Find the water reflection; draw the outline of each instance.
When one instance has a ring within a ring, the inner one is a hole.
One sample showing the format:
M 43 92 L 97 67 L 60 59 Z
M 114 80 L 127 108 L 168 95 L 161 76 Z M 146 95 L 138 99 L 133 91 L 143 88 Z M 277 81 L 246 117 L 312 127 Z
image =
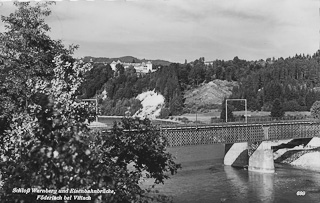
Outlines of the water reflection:
M 267 174 L 255 172 L 251 172 L 244 169 L 236 168 L 229 166 L 224 166 L 224 171 L 227 178 L 226 185 L 227 183 L 231 194 L 235 194 L 227 197 L 225 202 L 235 202 L 239 201 L 244 202 L 275 202 L 274 187 L 274 181 L 275 175 L 269 173 Z
M 224 147 L 216 145 L 214 146 L 185 147 L 170 149 L 172 153 L 178 157 L 178 162 L 182 163 L 183 169 L 170 179 L 166 181 L 164 185 L 160 185 L 156 187 L 160 193 L 172 196 L 174 203 L 222 203 L 287 203 L 311 203 L 320 202 L 320 172 L 302 170 L 291 166 L 275 164 L 275 174 L 266 174 L 255 172 L 250 172 L 242 168 L 235 168 L 223 165 L 223 157 Z M 297 196 L 297 191 L 305 191 L 305 196 Z
M 242 199 L 244 200 L 248 198 L 248 192 L 249 194 L 248 187 L 243 187 L 246 185 L 247 185 L 248 180 L 248 176 L 246 174 L 247 171 L 243 169 L 236 168 L 229 166 L 223 166 L 224 170 L 227 179 L 228 180 L 224 183 L 229 185 L 227 188 L 231 189 L 229 194 L 233 194 L 230 192 L 235 191 L 237 191 L 234 197 L 230 196 L 226 197 L 227 202 L 231 201 L 230 200 L 230 198 L 237 200 Z
M 255 172 L 250 172 L 244 169 L 234 168 L 230 166 L 223 166 L 220 162 L 212 165 L 200 168 L 186 169 L 174 176 L 163 185 L 156 187 L 160 192 L 173 197 L 173 203 L 199 202 L 204 203 L 220 202 L 229 203 L 247 202 L 258 203 L 272 203 L 276 202 L 280 203 L 285 202 L 296 203 L 305 202 L 307 203 L 320 202 L 320 173 L 316 172 L 301 170 L 286 166 L 276 168 L 276 173 L 272 174 L 266 174 Z M 297 191 L 306 191 L 305 196 L 297 196 Z
M 262 202 L 274 202 L 275 198 L 274 197 L 274 178 L 275 178 L 273 173 L 267 173 L 267 174 L 255 172 L 248 172 L 249 180 L 248 179 L 250 186 L 251 186 L 253 191 L 252 193 L 256 195 Z

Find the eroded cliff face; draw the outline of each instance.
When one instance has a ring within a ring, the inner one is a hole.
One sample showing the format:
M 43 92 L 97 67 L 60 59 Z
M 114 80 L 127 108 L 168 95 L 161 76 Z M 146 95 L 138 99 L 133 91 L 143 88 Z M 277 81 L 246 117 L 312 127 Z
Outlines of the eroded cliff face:
M 160 112 L 163 107 L 164 107 L 165 103 L 165 98 L 159 93 L 154 92 L 156 91 L 148 91 L 140 94 L 135 98 L 139 100 L 140 100 L 143 107 L 138 111 L 136 113 L 134 116 L 145 118 L 154 119 L 160 115 Z
M 213 109 L 218 107 L 222 102 L 225 97 L 229 97 L 231 94 L 234 87 L 238 86 L 238 82 L 230 82 L 223 80 L 214 80 L 210 82 L 205 84 L 204 84 L 199 87 L 185 92 L 185 106 L 188 108 L 202 108 Z

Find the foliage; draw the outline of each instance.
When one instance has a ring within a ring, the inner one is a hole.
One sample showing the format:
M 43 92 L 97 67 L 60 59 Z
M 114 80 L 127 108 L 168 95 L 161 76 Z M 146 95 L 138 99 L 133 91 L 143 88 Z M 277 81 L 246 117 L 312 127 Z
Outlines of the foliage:
M 182 110 L 183 105 L 181 89 L 178 77 L 177 72 L 179 68 L 179 64 L 172 64 L 168 67 L 163 67 L 155 73 L 154 77 L 151 80 L 151 85 L 156 91 L 161 93 L 164 97 L 166 102 L 166 106 L 170 108 L 170 114 L 176 115 L 180 113 Z
M 142 105 L 140 100 L 133 98 L 129 99 L 125 98 L 117 100 L 118 101 L 108 99 L 103 100 L 101 106 L 100 104 L 101 111 L 100 111 L 102 115 L 108 115 L 112 116 L 117 115 L 124 116 L 126 111 L 128 111 L 128 107 L 130 110 L 131 115 L 133 115 L 139 110 L 142 108 Z
M 222 109 L 221 108 L 220 119 L 222 119 L 225 123 L 226 119 L 226 99 L 224 99 L 224 101 L 222 103 L 221 107 Z M 233 107 L 232 106 L 228 104 L 227 113 L 227 121 L 229 122 L 234 120 L 234 116 L 232 110 Z
M 197 60 L 193 63 L 194 67 L 191 68 L 189 73 L 188 78 L 192 85 L 197 86 L 205 80 L 205 69 L 204 60 L 203 58 L 199 58 L 201 59 Z
M 320 118 L 320 101 L 316 101 L 316 103 L 315 101 L 310 110 L 310 111 L 313 118 L 318 119 Z
M 184 97 L 183 92 L 188 89 L 193 88 L 202 83 L 217 79 L 239 82 L 239 87 L 234 89 L 231 98 L 240 98 L 247 99 L 248 105 L 248 110 L 266 110 L 270 111 L 274 100 L 278 98 L 285 103 L 288 102 L 295 104 L 295 109 L 301 110 L 310 109 L 313 103 L 320 99 L 320 91 L 318 90 L 320 86 L 319 68 L 320 56 L 319 51 L 312 56 L 298 55 L 293 57 L 273 59 L 253 61 L 247 61 L 235 57 L 231 60 L 218 60 L 212 61 L 209 65 L 205 63 L 203 57 L 189 63 L 181 64 L 174 63 L 167 66 L 163 66 L 154 73 L 142 74 L 132 73 L 132 71 L 124 70 L 119 66 L 115 75 L 111 78 L 101 87 L 100 91 L 107 90 L 109 99 L 116 100 L 135 97 L 144 91 L 151 90 L 155 90 L 165 96 L 166 107 L 170 109 L 170 113 L 174 115 L 182 113 L 183 109 Z M 93 93 L 100 92 L 97 87 Z M 236 110 L 241 106 L 234 105 Z
M 109 78 L 109 79 L 102 87 L 107 93 L 108 99 L 102 102 L 100 106 L 104 115 L 123 115 L 124 109 L 130 106 L 132 110 L 135 110 L 132 114 L 137 111 L 136 108 L 140 105 L 132 98 L 145 91 L 150 90 L 154 90 L 161 93 L 165 97 L 166 105 L 170 110 L 170 114 L 179 114 L 182 110 L 183 106 L 183 102 L 181 90 L 177 76 L 177 70 L 179 66 L 178 64 L 171 64 L 170 67 L 164 67 L 160 68 L 157 72 L 153 73 L 148 73 L 144 75 L 137 75 L 134 68 L 132 67 L 125 69 L 122 66 L 118 65 L 117 69 L 113 77 Z
M 273 105 L 271 111 L 271 117 L 278 118 L 283 117 L 285 113 L 282 106 L 280 99 L 277 98 L 273 103 Z
M 162 108 L 160 112 L 159 118 L 162 119 L 168 119 L 170 115 L 170 109 L 166 108 Z
M 3 16 L 1 18 L 5 25 L 6 32 L 0 34 L 0 88 L 0 94 L 3 94 L 2 99 L 2 103 L 6 100 L 11 102 L 6 102 L 4 109 L 9 112 L 11 108 L 24 108 L 23 106 L 32 101 L 31 94 L 26 86 L 29 79 L 33 77 L 46 78 L 50 78 L 54 75 L 53 71 L 54 65 L 53 60 L 55 56 L 60 55 L 63 60 L 72 62 L 69 56 L 77 46 L 71 46 L 70 49 L 65 49 L 60 41 L 53 40 L 46 34 L 50 29 L 48 25 L 44 22 L 44 18 L 50 15 L 51 12 L 47 6 L 53 3 L 47 2 L 42 4 L 38 4 L 33 7 L 26 2 L 13 2 L 18 8 L 18 10 L 7 17 Z
M 105 65 L 101 63 L 94 63 L 92 69 L 85 74 L 85 80 L 82 84 L 81 86 L 82 94 L 82 98 L 90 98 L 95 96 L 95 95 L 109 79 L 113 77 L 113 72 L 110 65 Z
M 0 154 L 2 159 L 1 164 L 1 172 L 4 183 L 4 193 L 0 199 L 6 202 L 14 202 L 17 200 L 23 200 L 26 202 L 34 202 L 36 198 L 34 194 L 29 195 L 17 194 L 12 193 L 12 188 L 47 188 L 54 189 L 75 188 L 96 187 L 94 183 L 98 181 L 98 177 L 94 174 L 105 168 L 97 160 L 90 157 L 90 148 L 86 144 L 86 134 L 90 132 L 87 126 L 87 121 L 92 121 L 94 118 L 94 110 L 86 103 L 77 101 L 76 93 L 82 81 L 80 75 L 90 69 L 90 66 L 77 62 L 73 64 L 64 62 L 58 56 L 55 60 L 54 76 L 52 80 L 44 80 L 37 78 L 31 78 L 27 84 L 29 91 L 35 96 L 47 96 L 48 100 L 42 103 L 29 103 L 24 111 L 15 111 L 12 115 L 12 119 L 10 123 L 10 128 L 2 135 L 0 143 Z M 89 174 L 90 170 L 93 170 L 91 175 Z
M 141 188 L 139 184 L 143 178 L 153 178 L 155 184 L 163 183 L 165 179 L 169 178 L 169 174 L 175 174 L 180 165 L 174 163 L 172 155 L 166 152 L 165 149 L 167 142 L 166 138 L 154 127 L 148 119 L 140 120 L 137 118 L 124 118 L 121 124 L 116 123 L 111 131 L 105 136 L 97 134 L 93 138 L 93 143 L 95 144 L 96 154 L 105 165 L 108 165 L 108 176 L 112 177 L 115 193 L 112 200 L 114 202 L 139 202 L 143 200 L 152 200 L 149 198 L 155 198 L 159 200 L 164 197 L 157 197 L 147 193 L 150 192 L 150 188 Z
M 307 111 L 307 107 L 305 106 L 300 106 L 300 104 L 295 100 L 289 100 L 291 101 L 284 102 L 283 105 L 283 110 L 286 111 Z
M 139 182 L 144 174 L 155 179 L 155 183 L 161 183 L 170 176 L 167 172 L 175 173 L 180 166 L 175 164 L 171 155 L 165 152 L 166 140 L 147 120 L 141 121 L 128 118 L 123 120 L 122 126 L 116 125 L 108 136 L 102 136 L 100 132 L 93 131 L 88 128 L 88 123 L 95 119 L 95 109 L 89 104 L 78 99 L 80 87 L 84 80 L 84 75 L 92 69 L 91 65 L 73 59 L 70 55 L 74 47 L 66 49 L 58 42 L 51 40 L 45 33 L 50 29 L 44 22 L 44 18 L 50 14 L 47 3 L 37 3 L 34 7 L 27 3 L 15 3 L 19 10 L 7 17 L 1 17 L 7 24 L 9 31 L 1 35 L 2 42 L 5 46 L 1 47 L 1 79 L 0 120 L 1 124 L 0 135 L 0 163 L 1 185 L 0 202 L 36 202 L 36 194 L 12 193 L 13 188 L 64 189 L 108 189 L 115 190 L 116 194 L 90 194 L 92 200 L 88 202 L 141 202 L 145 199 L 150 200 L 147 194 L 150 190 L 139 188 Z M 24 36 L 28 37 L 24 41 L 28 46 L 22 46 L 21 41 Z M 87 197 L 89 194 L 81 194 Z
M 282 101 L 298 104 L 300 108 L 296 105 L 297 109 L 302 110 L 309 109 L 314 102 L 319 99 L 320 93 L 317 89 L 320 85 L 320 80 L 318 72 L 319 68 L 319 56 L 317 53 L 311 57 L 312 56 L 297 55 L 293 57 L 275 59 L 264 61 L 262 60 L 253 62 L 245 68 L 247 75 L 248 76 L 240 77 L 240 87 L 235 89 L 231 97 L 236 98 L 246 98 L 248 101 L 248 110 L 259 110 L 263 107 L 264 110 L 268 110 L 273 101 L 278 98 Z

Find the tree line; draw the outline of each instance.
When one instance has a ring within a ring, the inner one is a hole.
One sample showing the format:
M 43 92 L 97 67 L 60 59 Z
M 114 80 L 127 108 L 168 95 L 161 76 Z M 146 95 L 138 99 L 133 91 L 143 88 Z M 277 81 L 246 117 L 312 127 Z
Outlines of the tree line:
M 110 66 L 96 63 L 92 71 L 87 76 L 87 81 L 83 84 L 82 89 L 83 97 L 87 98 L 99 95 L 104 91 L 107 93 L 107 100 L 100 100 L 101 108 L 103 114 L 112 115 L 122 115 L 129 106 L 133 109 L 133 113 L 139 109 L 139 102 L 134 99 L 138 94 L 148 90 L 154 90 L 162 94 L 165 98 L 166 104 L 162 114 L 165 118 L 169 115 L 175 115 L 189 111 L 184 106 L 184 93 L 185 91 L 216 79 L 232 81 L 238 82 L 239 86 L 234 88 L 230 98 L 236 98 L 247 99 L 248 103 L 248 110 L 256 110 L 271 111 L 273 103 L 278 98 L 285 111 L 308 111 L 314 102 L 320 100 L 319 51 L 312 55 L 295 55 L 294 57 L 280 58 L 269 58 L 265 60 L 251 61 L 242 60 L 237 57 L 227 61 L 221 60 L 212 61 L 210 64 L 206 64 L 203 57 L 189 63 L 181 64 L 177 63 L 173 63 L 168 66 L 160 66 L 156 72 L 144 74 L 137 73 L 133 67 L 125 69 L 118 63 L 116 71 L 112 71 Z M 234 102 L 232 105 L 235 110 L 243 110 L 245 105 L 240 102 Z

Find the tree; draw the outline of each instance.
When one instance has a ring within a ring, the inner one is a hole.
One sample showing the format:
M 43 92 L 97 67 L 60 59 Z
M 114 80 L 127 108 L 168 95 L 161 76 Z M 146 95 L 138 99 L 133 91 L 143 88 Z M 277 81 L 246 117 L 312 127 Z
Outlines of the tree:
M 173 115 L 177 115 L 178 114 L 182 111 L 183 105 L 182 99 L 179 93 L 176 93 L 170 101 L 169 103 L 169 107 L 170 111 Z
M 118 63 L 117 65 L 116 63 L 116 72 L 117 76 L 122 75 L 123 75 L 125 71 L 123 66 L 122 65 Z
M 50 79 L 54 75 L 53 70 L 55 65 L 53 61 L 55 56 L 61 55 L 61 58 L 66 61 L 72 62 L 69 56 L 77 46 L 71 46 L 70 49 L 65 49 L 61 42 L 61 41 L 52 40 L 46 33 L 50 30 L 49 26 L 44 22 L 44 18 L 50 15 L 51 11 L 47 7 L 53 3 L 48 2 L 41 4 L 37 4 L 33 7 L 26 2 L 13 2 L 18 7 L 17 11 L 11 14 L 7 17 L 1 15 L 1 19 L 5 25 L 6 32 L 0 34 L 0 72 L 1 78 L 0 83 L 1 89 L 0 94 L 3 93 L 2 98 L 6 98 L 7 103 L 13 104 L 5 108 L 8 113 L 13 108 L 17 108 L 24 109 L 28 102 L 32 102 L 32 94 L 28 89 L 27 85 L 34 82 L 31 78 L 45 78 Z
M 30 49 L 30 53 L 20 51 L 20 39 L 25 35 L 15 36 L 17 45 L 5 34 L 0 35 L 12 45 L 0 49 L 2 62 L 0 76 L 7 79 L 1 82 L 1 103 L 0 122 L 6 126 L 0 129 L 0 167 L 1 181 L 0 202 L 19 202 L 30 203 L 36 201 L 37 193 L 25 194 L 13 193 L 13 188 L 32 188 L 57 190 L 70 188 L 83 189 L 110 189 L 116 193 L 106 194 L 81 194 L 91 198 L 91 202 L 140 202 L 151 199 L 147 194 L 150 190 L 140 188 L 139 182 L 145 175 L 155 179 L 155 184 L 163 182 L 168 176 L 167 172 L 175 173 L 180 166 L 175 164 L 171 155 L 165 151 L 166 143 L 166 138 L 160 135 L 147 119 L 142 121 L 130 118 L 124 119 L 121 126 L 116 124 L 110 134 L 103 136 L 101 131 L 93 131 L 87 126 L 95 117 L 95 109 L 88 103 L 79 100 L 79 89 L 84 80 L 84 74 L 93 69 L 91 65 L 73 59 L 71 55 L 60 53 L 71 53 L 71 50 L 66 50 L 62 47 L 58 50 L 53 49 L 47 57 L 55 59 L 52 62 L 29 58 L 40 53 L 42 47 L 47 45 L 38 44 L 39 53 Z M 10 15 L 10 20 L 7 27 L 11 33 L 32 33 L 30 39 L 38 38 L 39 33 L 42 37 L 46 32 L 31 32 L 39 24 L 45 25 L 43 17 L 49 15 L 48 4 L 37 3 L 34 7 L 27 3 L 14 3 L 19 8 L 15 13 Z M 22 26 L 28 23 L 37 23 L 26 27 Z M 27 79 L 24 75 L 26 71 L 30 74 Z M 16 85 L 14 91 L 10 88 L 12 84 Z M 22 59 L 18 53 L 26 54 Z M 43 43 L 50 43 L 52 39 L 49 39 Z M 25 102 L 22 106 L 18 101 Z M 133 162 L 133 167 L 128 166 Z M 62 202 L 58 200 L 52 202 Z
M 271 113 L 271 117 L 278 118 L 283 117 L 285 113 L 281 104 L 280 99 L 275 99 L 272 106 Z
M 34 85 L 27 84 L 27 88 L 35 98 L 33 101 L 41 101 L 41 102 L 29 103 L 26 107 L 25 111 L 14 111 L 12 117 L 9 128 L 2 134 L 0 142 L 1 169 L 0 169 L 4 182 L 4 193 L 0 195 L 1 201 L 8 202 L 13 202 L 23 200 L 26 202 L 34 202 L 36 193 L 28 196 L 16 194 L 12 193 L 12 189 L 20 185 L 25 188 L 29 188 L 36 187 L 61 189 L 67 187 L 74 187 L 79 186 L 83 189 L 84 184 L 94 185 L 92 181 L 99 181 L 95 175 L 84 176 L 88 171 L 92 170 L 91 166 L 96 166 L 101 170 L 103 168 L 96 159 L 90 158 L 90 146 L 84 143 L 87 138 L 82 134 L 88 134 L 89 130 L 86 123 L 92 121 L 95 117 L 93 108 L 90 108 L 89 104 L 77 101 L 77 90 L 84 78 L 78 77 L 90 69 L 90 66 L 77 62 L 73 64 L 65 62 L 57 57 L 55 61 L 57 67 L 53 69 L 55 74 L 51 80 L 46 80 L 37 78 L 33 78 Z M 80 177 L 75 180 L 71 177 Z
M 225 123 L 226 117 L 226 99 L 224 99 L 222 103 L 222 107 L 220 115 L 220 119 L 224 121 Z M 227 111 L 227 121 L 229 121 L 229 122 L 234 120 L 234 116 L 232 111 L 232 107 L 230 106 L 228 106 Z
M 216 78 L 219 79 L 224 80 L 225 78 L 225 71 L 223 67 L 219 65 L 216 70 Z
M 189 81 L 192 81 L 192 84 L 195 86 L 197 86 L 205 80 L 206 73 L 205 68 L 204 62 L 202 57 L 198 60 L 194 61 L 194 65 L 195 66 L 191 67 L 188 77 Z
M 113 72 L 114 72 L 109 64 L 105 65 L 101 63 L 95 63 L 94 62 L 93 67 L 90 71 L 85 74 L 85 80 L 82 84 L 81 86 L 82 98 L 90 98 L 94 96 L 101 89 L 104 84 L 108 82 L 109 79 L 113 76 Z
M 312 106 L 310 110 L 311 114 L 313 118 L 318 119 L 320 118 L 320 101 L 315 101 Z
M 97 149 L 96 155 L 100 157 L 103 162 L 109 166 L 108 175 L 113 177 L 113 186 L 115 193 L 111 202 L 147 202 L 153 197 L 148 194 L 150 188 L 142 189 L 138 182 L 143 178 L 153 178 L 155 184 L 163 183 L 165 179 L 169 178 L 169 174 L 175 174 L 180 167 L 180 165 L 173 162 L 173 158 L 172 155 L 166 152 L 167 139 L 152 125 L 150 120 L 146 119 L 142 120 L 138 118 L 123 118 L 122 123 L 120 124 L 116 123 L 110 133 L 106 136 L 102 136 L 97 133 L 92 142 L 99 145 L 94 148 Z M 158 198 L 164 198 L 161 194 Z

